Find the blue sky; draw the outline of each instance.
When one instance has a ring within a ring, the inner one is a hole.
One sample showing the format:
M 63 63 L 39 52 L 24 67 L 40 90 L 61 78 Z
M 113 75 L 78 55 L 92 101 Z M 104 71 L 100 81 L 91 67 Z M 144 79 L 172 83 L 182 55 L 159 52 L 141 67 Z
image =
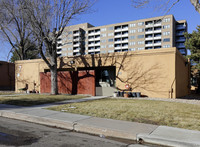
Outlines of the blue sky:
M 155 11 L 153 7 L 144 8 L 142 9 L 138 9 L 134 8 L 131 4 L 131 0 L 98 0 L 92 8 L 93 12 L 79 16 L 76 20 L 73 20 L 69 25 L 83 23 L 87 22 L 95 26 L 99 26 L 117 23 L 131 21 L 141 19 L 149 18 L 164 15 L 165 13 L 161 11 Z M 200 14 L 196 12 L 194 8 L 190 2 L 190 0 L 182 0 L 174 6 L 168 14 L 173 14 L 176 20 L 187 20 L 188 24 L 188 32 L 192 33 L 191 32 L 196 29 L 197 25 L 200 25 Z M 6 61 L 7 59 L 8 52 L 10 48 L 10 46 L 6 43 L 4 43 L 0 42 L 1 43 L 0 56 L 0 60 Z M 152 1 L 156 2 L 156 0 Z

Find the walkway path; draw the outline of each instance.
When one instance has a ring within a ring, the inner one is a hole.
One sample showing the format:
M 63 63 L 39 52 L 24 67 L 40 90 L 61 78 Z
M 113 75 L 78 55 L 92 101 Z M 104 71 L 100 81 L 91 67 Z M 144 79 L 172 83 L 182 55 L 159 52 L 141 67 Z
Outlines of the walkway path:
M 159 126 L 148 124 L 132 122 L 100 118 L 82 115 L 55 111 L 43 109 L 47 107 L 58 105 L 62 104 L 80 102 L 105 98 L 106 97 L 91 97 L 82 99 L 65 101 L 52 104 L 43 105 L 30 107 L 25 107 L 6 105 L 0 104 L 0 116 L 15 119 L 22 120 L 35 123 L 62 128 L 82 132 L 104 136 L 118 137 L 120 138 L 136 140 L 143 140 L 150 143 L 160 144 L 172 146 L 184 146 L 182 147 L 191 146 L 200 146 L 200 131 L 194 131 L 163 126 Z

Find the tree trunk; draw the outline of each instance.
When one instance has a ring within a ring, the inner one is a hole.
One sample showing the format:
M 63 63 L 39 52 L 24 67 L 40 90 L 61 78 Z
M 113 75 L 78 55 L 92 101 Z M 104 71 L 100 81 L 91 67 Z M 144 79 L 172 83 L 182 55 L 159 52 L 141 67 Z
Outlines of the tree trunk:
M 58 90 L 57 79 L 57 66 L 55 66 L 50 69 L 51 73 L 51 94 L 55 95 L 58 94 Z

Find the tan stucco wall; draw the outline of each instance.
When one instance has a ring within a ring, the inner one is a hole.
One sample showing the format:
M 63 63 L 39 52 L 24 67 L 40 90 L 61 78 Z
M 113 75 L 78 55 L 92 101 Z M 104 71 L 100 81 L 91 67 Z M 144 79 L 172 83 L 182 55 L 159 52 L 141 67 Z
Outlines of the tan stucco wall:
M 116 66 L 116 87 L 120 89 L 125 89 L 125 85 L 128 84 L 132 87 L 134 92 L 140 92 L 144 95 L 151 97 L 170 98 L 171 96 L 174 98 L 176 97 L 176 93 L 180 96 L 179 92 L 181 88 L 175 86 L 184 86 L 183 90 L 188 88 L 183 84 L 178 84 L 180 79 L 183 83 L 189 80 L 185 78 L 183 79 L 180 78 L 176 79 L 179 75 L 176 71 L 178 70 L 185 73 L 188 73 L 188 68 L 184 68 L 178 65 L 185 60 L 182 57 L 178 58 L 177 56 L 177 52 L 176 48 L 166 48 L 164 49 L 149 50 L 130 52 L 123 52 L 106 54 L 102 54 L 81 56 L 61 58 L 58 61 L 58 69 L 71 69 L 76 70 L 79 68 L 89 68 L 107 66 Z M 16 92 L 19 92 L 18 88 L 24 88 L 27 83 L 29 86 L 29 90 L 33 90 L 35 81 L 36 85 L 36 90 L 40 91 L 40 81 L 39 72 L 44 72 L 45 69 L 48 69 L 45 63 L 41 60 L 16 61 Z M 74 64 L 71 64 L 70 61 L 74 61 Z M 173 89 L 173 93 L 171 95 L 171 89 Z M 173 82 L 175 78 L 177 82 Z M 184 95 L 188 95 L 185 91 Z
M 181 97 L 187 95 L 189 92 L 190 94 L 190 64 L 187 59 L 184 59 L 180 52 L 177 52 L 176 55 L 176 97 Z

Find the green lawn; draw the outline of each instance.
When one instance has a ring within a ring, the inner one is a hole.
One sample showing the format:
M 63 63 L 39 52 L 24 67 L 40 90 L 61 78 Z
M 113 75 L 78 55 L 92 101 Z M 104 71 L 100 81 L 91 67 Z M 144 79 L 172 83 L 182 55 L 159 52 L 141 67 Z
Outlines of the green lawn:
M 87 97 L 88 96 L 74 95 L 47 95 L 33 94 L 29 94 L 27 95 L 10 95 L 6 96 L 0 95 L 0 104 L 6 104 L 22 106 L 29 106 L 43 104 L 56 102 L 65 100 L 78 99 Z
M 136 122 L 146 123 L 160 125 L 164 125 L 169 126 L 189 129 L 194 130 L 200 130 L 200 105 L 195 105 L 183 103 L 170 102 L 160 101 L 147 100 L 113 99 L 101 99 L 103 100 L 90 101 L 86 102 L 69 104 L 48 108 L 49 109 L 58 111 L 74 113 L 92 116 L 104 118 L 107 118 L 121 120 Z

